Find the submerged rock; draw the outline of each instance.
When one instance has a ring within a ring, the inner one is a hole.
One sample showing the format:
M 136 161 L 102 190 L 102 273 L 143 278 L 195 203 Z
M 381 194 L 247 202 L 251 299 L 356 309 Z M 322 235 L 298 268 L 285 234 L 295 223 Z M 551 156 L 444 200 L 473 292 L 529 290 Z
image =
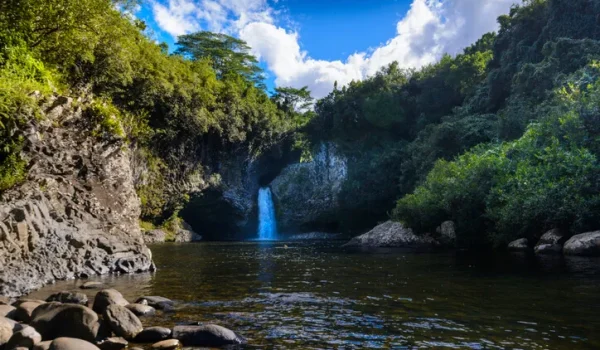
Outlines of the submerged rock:
M 80 288 L 83 289 L 101 289 L 105 288 L 104 284 L 102 282 L 98 282 L 90 281 L 91 282 L 86 282 L 81 285 Z
M 171 300 L 167 298 L 159 296 L 144 296 L 137 299 L 135 303 L 145 303 L 157 309 L 162 310 L 168 310 L 173 308 L 175 303 Z
M 527 251 L 530 249 L 529 246 L 529 242 L 527 238 L 521 238 L 514 241 L 513 241 L 508 244 L 508 250 L 511 251 Z
M 600 256 L 600 231 L 594 231 L 596 232 L 591 232 L 579 234 L 572 237 L 565 243 L 563 248 L 564 254 L 570 255 L 593 256 Z
M 245 338 L 226 328 L 218 325 L 210 324 L 199 326 L 176 326 L 173 330 L 173 338 L 180 340 L 183 346 L 195 346 L 218 347 L 228 345 L 244 344 L 247 342 Z
M 370 231 L 362 235 L 356 237 L 344 245 L 346 247 L 393 247 L 416 248 L 432 248 L 440 245 L 439 243 L 431 237 L 426 235 L 420 236 L 415 235 L 411 229 L 407 229 L 400 223 L 392 221 L 389 221 L 377 226 Z
M 540 239 L 536 245 L 534 249 L 536 254 L 560 254 L 562 251 L 563 244 L 566 240 L 567 237 L 558 229 L 553 229 L 543 234 Z

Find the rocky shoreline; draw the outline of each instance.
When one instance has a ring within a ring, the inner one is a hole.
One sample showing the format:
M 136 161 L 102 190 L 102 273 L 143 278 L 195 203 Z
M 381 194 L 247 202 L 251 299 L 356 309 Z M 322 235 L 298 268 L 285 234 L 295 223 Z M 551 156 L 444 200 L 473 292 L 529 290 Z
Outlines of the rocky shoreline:
M 133 303 L 129 303 L 120 292 L 114 289 L 105 289 L 100 282 L 88 282 L 81 285 L 81 289 L 100 289 L 92 300 L 88 300 L 87 294 L 75 291 L 64 291 L 50 295 L 46 300 L 24 299 L 13 300 L 8 297 L 0 297 L 0 349 L 12 350 L 118 350 L 127 348 L 131 350 L 152 349 L 178 349 L 182 346 L 211 347 L 245 344 L 248 340 L 232 331 L 219 325 L 198 323 L 177 325 L 172 328 L 153 326 L 144 326 L 142 319 L 147 316 L 175 311 L 177 304 L 172 300 L 158 296 L 141 296 Z

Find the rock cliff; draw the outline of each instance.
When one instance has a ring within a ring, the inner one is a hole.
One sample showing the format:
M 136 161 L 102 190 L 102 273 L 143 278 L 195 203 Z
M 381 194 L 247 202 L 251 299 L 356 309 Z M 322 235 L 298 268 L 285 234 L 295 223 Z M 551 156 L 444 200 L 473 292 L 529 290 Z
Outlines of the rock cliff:
M 154 269 L 150 250 L 144 245 L 138 222 L 140 211 L 140 204 L 134 188 L 130 163 L 131 153 L 127 142 L 119 136 L 98 133 L 97 123 L 92 123 L 88 115 L 91 99 L 81 98 L 75 101 L 66 97 L 54 97 L 44 99 L 40 98 L 42 118 L 32 118 L 26 130 L 15 131 L 23 134 L 24 144 L 22 155 L 28 162 L 28 176 L 25 182 L 3 193 L 0 198 L 0 295 L 17 296 L 41 287 L 56 280 L 112 273 L 131 273 Z

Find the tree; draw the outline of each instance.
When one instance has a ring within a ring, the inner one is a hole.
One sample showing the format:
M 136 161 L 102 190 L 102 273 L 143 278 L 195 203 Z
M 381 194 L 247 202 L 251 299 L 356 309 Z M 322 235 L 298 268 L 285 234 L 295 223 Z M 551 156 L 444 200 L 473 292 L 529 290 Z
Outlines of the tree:
M 264 78 L 263 71 L 258 65 L 257 59 L 249 53 L 250 48 L 245 41 L 224 34 L 205 31 L 201 31 L 196 33 L 180 36 L 177 43 L 178 47 L 175 53 L 194 60 L 209 59 L 214 69 L 217 73 L 218 78 L 222 79 L 231 74 L 238 74 L 262 86 Z
M 298 89 L 291 87 L 281 87 L 275 89 L 276 93 L 271 98 L 277 105 L 279 109 L 290 115 L 298 127 L 306 124 L 315 114 L 312 110 L 314 104 L 314 100 L 311 96 L 311 92 L 309 91 L 307 86 Z

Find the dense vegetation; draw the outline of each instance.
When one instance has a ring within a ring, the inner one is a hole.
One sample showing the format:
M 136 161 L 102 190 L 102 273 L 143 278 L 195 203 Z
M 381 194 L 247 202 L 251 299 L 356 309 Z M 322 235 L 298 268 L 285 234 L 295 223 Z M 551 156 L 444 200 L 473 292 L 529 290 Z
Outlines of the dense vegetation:
M 296 126 L 295 118 L 273 101 L 263 89 L 261 72 L 244 42 L 224 35 L 204 32 L 182 36 L 175 54 L 170 54 L 164 44 L 159 45 L 144 35 L 145 25 L 126 14 L 135 1 L 105 0 L 9 0 L 0 2 L 0 192 L 21 181 L 26 173 L 25 162 L 20 156 L 21 141 L 18 130 L 30 119 L 40 115 L 35 102 L 29 95 L 33 90 L 48 95 L 54 93 L 76 95 L 93 93 L 95 101 L 90 113 L 99 126 L 95 136 L 127 137 L 136 153 L 136 159 L 146 167 L 137 180 L 138 193 L 142 201 L 144 218 L 152 220 L 170 215 L 185 199 L 188 188 L 178 188 L 194 182 L 197 189 L 202 189 L 202 183 L 216 182 L 213 166 L 229 154 L 239 152 L 254 157 L 279 140 Z
M 459 245 L 500 245 L 519 237 L 539 237 L 545 229 L 558 227 L 573 233 L 595 228 L 600 217 L 598 203 L 599 168 L 597 164 L 599 77 L 596 60 L 600 60 L 600 0 L 528 0 L 499 18 L 500 30 L 496 35 L 488 34 L 456 57 L 445 56 L 437 63 L 418 70 L 402 70 L 394 63 L 371 78 L 334 91 L 316 105 L 317 116 L 309 126 L 309 133 L 316 142 L 331 141 L 340 145 L 350 160 L 349 178 L 341 195 L 343 209 L 339 220 L 344 228 L 365 228 L 390 214 L 394 219 L 405 222 L 419 232 L 434 232 L 437 225 L 446 220 L 456 221 Z

